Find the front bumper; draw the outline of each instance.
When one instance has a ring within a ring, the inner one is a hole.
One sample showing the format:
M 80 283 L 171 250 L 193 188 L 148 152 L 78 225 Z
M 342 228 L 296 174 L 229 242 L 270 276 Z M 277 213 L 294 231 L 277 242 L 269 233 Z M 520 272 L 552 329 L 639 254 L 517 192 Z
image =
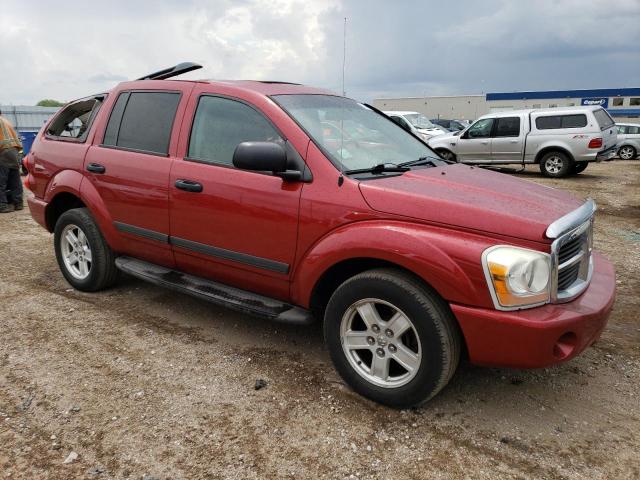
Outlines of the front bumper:
M 594 269 L 590 285 L 579 297 L 569 303 L 559 304 L 550 304 L 526 310 L 507 312 L 452 304 L 451 307 L 461 327 L 472 363 L 490 366 L 522 368 L 536 368 L 550 366 L 573 358 L 597 340 L 601 335 L 613 306 L 615 297 L 615 273 L 612 264 L 601 255 L 593 253 Z

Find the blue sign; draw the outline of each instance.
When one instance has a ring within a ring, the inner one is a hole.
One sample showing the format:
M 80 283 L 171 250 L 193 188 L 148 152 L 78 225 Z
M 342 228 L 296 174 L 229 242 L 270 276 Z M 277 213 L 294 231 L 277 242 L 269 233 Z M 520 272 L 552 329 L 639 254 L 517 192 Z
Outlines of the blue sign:
M 604 108 L 608 108 L 608 97 L 604 97 L 606 98 L 582 98 L 581 101 L 581 105 L 584 106 L 600 106 Z

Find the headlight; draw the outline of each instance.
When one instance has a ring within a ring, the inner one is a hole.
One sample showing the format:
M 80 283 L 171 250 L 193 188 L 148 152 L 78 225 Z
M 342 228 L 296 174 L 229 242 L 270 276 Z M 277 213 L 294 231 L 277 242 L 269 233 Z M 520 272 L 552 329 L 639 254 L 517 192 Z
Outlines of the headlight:
M 482 258 L 483 267 L 490 291 L 496 308 L 500 310 L 512 310 L 524 308 L 528 308 L 550 302 L 550 290 L 551 260 L 549 254 L 527 249 L 509 246 L 494 246 L 484 251 Z

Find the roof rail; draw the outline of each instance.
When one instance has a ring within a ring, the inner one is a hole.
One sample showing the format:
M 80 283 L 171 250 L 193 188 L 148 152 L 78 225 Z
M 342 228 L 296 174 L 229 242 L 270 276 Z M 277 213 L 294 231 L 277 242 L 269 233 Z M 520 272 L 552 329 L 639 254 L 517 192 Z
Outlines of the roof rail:
M 202 68 L 202 66 L 198 64 L 191 62 L 184 62 L 174 66 L 149 74 L 137 79 L 138 80 L 161 80 L 171 78 L 181 74 Z

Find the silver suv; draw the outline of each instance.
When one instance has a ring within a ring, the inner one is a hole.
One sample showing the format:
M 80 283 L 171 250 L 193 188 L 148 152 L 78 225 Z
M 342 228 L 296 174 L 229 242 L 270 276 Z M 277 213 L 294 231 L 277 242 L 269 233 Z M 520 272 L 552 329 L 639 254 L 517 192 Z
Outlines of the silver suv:
M 587 168 L 589 162 L 613 159 L 617 152 L 617 131 L 614 121 L 602 107 L 568 107 L 498 112 L 484 115 L 463 131 L 436 137 L 429 140 L 429 145 L 443 157 L 463 163 L 486 164 L 539 164 L 543 174 L 552 177 L 561 177 L 582 172 Z
M 617 124 L 618 142 L 618 155 L 621 159 L 628 160 L 636 158 L 640 150 L 640 124 L 619 123 Z

